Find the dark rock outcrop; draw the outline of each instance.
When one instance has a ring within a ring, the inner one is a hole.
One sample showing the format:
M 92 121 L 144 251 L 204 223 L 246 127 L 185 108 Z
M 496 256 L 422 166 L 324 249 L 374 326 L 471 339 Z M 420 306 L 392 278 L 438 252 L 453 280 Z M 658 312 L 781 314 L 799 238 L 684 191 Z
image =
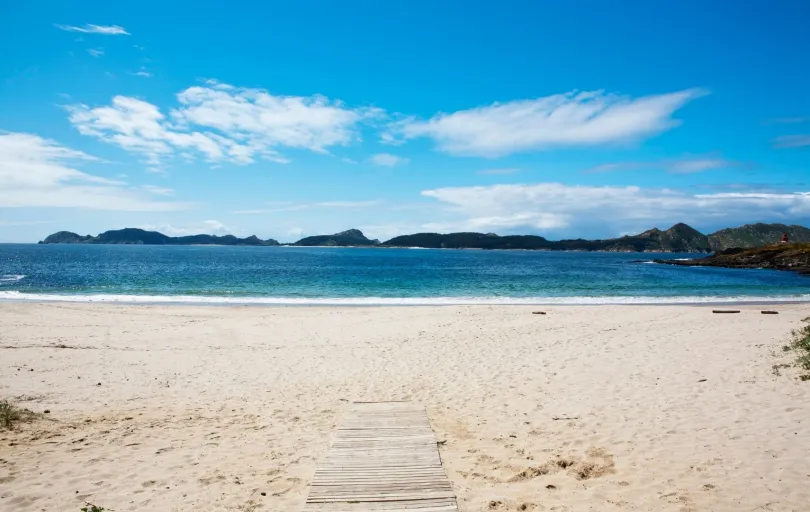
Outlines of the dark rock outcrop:
M 779 243 L 762 247 L 740 249 L 742 248 L 727 249 L 705 258 L 699 258 L 688 260 L 653 260 L 657 263 L 682 266 L 700 266 L 749 269 L 758 268 L 795 271 L 810 276 L 810 243 Z

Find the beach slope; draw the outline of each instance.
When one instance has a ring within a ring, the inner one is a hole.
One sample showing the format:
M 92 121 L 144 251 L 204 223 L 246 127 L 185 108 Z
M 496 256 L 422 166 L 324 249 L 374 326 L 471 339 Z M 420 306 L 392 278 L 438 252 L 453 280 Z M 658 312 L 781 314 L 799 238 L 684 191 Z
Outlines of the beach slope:
M 0 397 L 42 414 L 41 419 L 11 432 L 0 430 L 0 509 L 19 511 L 78 511 L 87 501 L 117 511 L 296 511 L 303 505 L 318 460 L 324 456 L 341 413 L 348 401 L 414 400 L 426 405 L 445 467 L 462 511 L 801 511 L 810 501 L 810 382 L 799 382 L 796 369 L 772 366 L 791 362 L 781 348 L 808 312 L 807 305 L 779 305 L 779 315 L 762 315 L 756 306 L 742 306 L 740 315 L 713 315 L 710 308 L 693 306 L 575 306 L 538 308 L 515 306 L 356 308 L 171 307 L 79 304 L 0 303 Z

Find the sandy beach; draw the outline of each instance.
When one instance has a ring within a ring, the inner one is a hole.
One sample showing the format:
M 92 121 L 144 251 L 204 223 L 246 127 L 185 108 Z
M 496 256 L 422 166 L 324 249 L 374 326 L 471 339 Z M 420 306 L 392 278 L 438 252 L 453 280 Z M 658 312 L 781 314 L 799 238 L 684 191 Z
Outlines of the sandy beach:
M 693 306 L 604 306 L 528 307 L 519 306 L 323 308 L 208 307 L 1 303 L 0 308 L 0 397 L 43 414 L 40 420 L 0 434 L 0 509 L 11 511 L 75 511 L 87 501 L 114 511 L 297 511 L 302 507 L 318 460 L 327 452 L 332 432 L 347 401 L 414 400 L 426 406 L 461 511 L 806 511 L 810 502 L 810 382 L 798 382 L 794 368 L 774 372 L 773 365 L 791 361 L 780 349 L 810 309 L 807 305 L 768 306 L 780 315 L 760 315 L 761 306 L 742 306 L 738 315 L 714 315 L 710 308 Z

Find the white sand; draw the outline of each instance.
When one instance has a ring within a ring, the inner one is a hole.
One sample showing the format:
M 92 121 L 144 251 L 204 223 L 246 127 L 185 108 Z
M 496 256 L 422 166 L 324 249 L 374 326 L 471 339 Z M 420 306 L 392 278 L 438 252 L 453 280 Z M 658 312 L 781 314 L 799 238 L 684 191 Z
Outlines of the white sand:
M 292 308 L 81 305 L 0 303 L 0 394 L 34 410 L 52 413 L 17 432 L 0 432 L 0 511 L 77 511 L 86 500 L 116 511 L 300 511 L 317 462 L 327 450 L 331 433 L 346 400 L 417 400 L 427 405 L 447 471 L 463 511 L 810 511 L 810 382 L 798 382 L 794 368 L 774 376 L 772 365 L 790 360 L 780 350 L 789 333 L 810 310 L 810 306 L 778 306 L 781 315 L 763 316 L 755 306 L 744 306 L 740 315 L 714 315 L 704 307 L 506 307 Z M 531 315 L 532 309 L 544 309 L 549 315 Z

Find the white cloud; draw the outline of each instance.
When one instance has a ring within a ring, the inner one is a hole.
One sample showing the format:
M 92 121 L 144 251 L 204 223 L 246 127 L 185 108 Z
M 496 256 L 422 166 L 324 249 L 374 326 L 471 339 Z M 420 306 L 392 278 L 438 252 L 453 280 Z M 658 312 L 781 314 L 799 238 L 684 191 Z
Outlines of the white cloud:
M 281 147 L 325 153 L 333 146 L 344 146 L 359 140 L 358 125 L 363 121 L 381 115 L 378 109 L 362 108 L 354 109 L 323 97 L 274 96 L 263 90 L 241 88 L 209 81 L 205 87 L 197 86 L 186 89 L 177 95 L 180 105 L 167 116 L 156 106 L 140 99 L 123 96 L 115 96 L 110 106 L 92 108 L 86 105 L 69 105 L 70 120 L 82 134 L 93 136 L 144 156 L 149 164 L 155 166 L 178 153 L 185 155 L 196 154 L 211 162 L 252 163 L 257 157 L 286 164 L 289 160 L 278 152 Z
M 262 209 L 248 209 L 246 210 L 239 210 L 231 211 L 232 214 L 243 215 L 257 215 L 269 213 L 274 210 Z
M 149 72 L 144 69 L 142 69 L 134 73 L 134 75 L 142 77 L 148 78 L 153 76 L 153 74 Z
M 313 203 L 313 206 L 317 207 L 330 208 L 365 208 L 379 205 L 381 201 L 374 200 L 369 201 L 334 201 Z
M 714 156 L 702 156 L 700 157 L 692 157 L 655 161 L 635 161 L 604 164 L 593 167 L 584 172 L 593 173 L 647 169 L 662 169 L 673 174 L 688 174 L 701 172 L 709 170 L 728 168 L 750 167 L 753 164 L 730 160 Z
M 0 219 L 0 227 L 14 227 L 34 225 L 52 224 L 56 221 L 47 220 L 25 221 L 7 221 Z
M 140 188 L 150 193 L 155 195 L 168 196 L 172 196 L 175 194 L 174 190 L 170 188 L 162 187 L 151 185 L 145 185 Z
M 57 24 L 56 27 L 65 31 L 96 34 L 109 35 L 130 35 L 124 28 L 116 25 L 107 26 L 90 24 L 86 24 L 81 27 L 78 26 L 62 25 Z
M 774 140 L 775 147 L 780 148 L 792 148 L 810 146 L 810 134 L 800 134 L 798 135 L 788 135 L 779 137 Z
M 645 139 L 678 125 L 679 121 L 672 118 L 672 114 L 686 103 L 708 93 L 700 89 L 689 89 L 673 93 L 636 98 L 607 94 L 600 91 L 559 94 L 536 99 L 519 100 L 450 113 L 440 113 L 428 120 L 407 119 L 393 123 L 388 134 L 383 136 L 383 140 L 410 139 L 424 137 L 433 139 L 441 151 L 458 155 L 497 157 L 519 152 L 559 147 L 590 146 L 630 142 Z
M 678 174 L 687 174 L 700 172 L 708 170 L 732 167 L 738 165 L 737 163 L 718 158 L 699 158 L 697 159 L 691 159 L 674 162 L 669 166 L 669 171 Z
M 298 227 L 293 227 L 287 230 L 287 235 L 297 240 L 302 238 L 303 236 L 304 231 L 302 228 Z
M 623 231 L 622 226 L 643 224 L 651 226 L 658 224 L 665 226 L 674 222 L 701 223 L 710 218 L 714 220 L 725 219 L 735 225 L 745 222 L 766 219 L 789 219 L 810 215 L 810 192 L 780 193 L 733 193 L 695 194 L 667 189 L 648 189 L 632 186 L 624 187 L 602 186 L 574 186 L 557 183 L 443 188 L 423 191 L 422 195 L 436 199 L 447 206 L 458 218 L 443 227 L 483 231 L 493 229 L 509 230 L 518 229 L 532 229 L 547 230 L 594 225 L 610 226 L 616 232 Z
M 96 158 L 32 134 L 16 133 L 0 134 L 0 207 L 66 207 L 105 210 L 134 211 L 164 211 L 184 209 L 187 205 L 169 202 L 155 201 L 132 190 L 124 182 L 97 176 L 77 170 L 74 165 L 91 162 L 101 162 Z
M 373 165 L 381 166 L 392 167 L 399 165 L 403 165 L 408 163 L 409 159 L 401 157 L 388 153 L 380 153 L 372 156 L 369 160 Z
M 306 203 L 275 202 L 267 203 L 275 206 L 275 208 L 265 209 L 252 209 L 231 211 L 232 214 L 247 215 L 253 215 L 314 209 L 321 208 L 352 209 L 357 209 L 368 208 L 380 205 L 382 201 L 374 200 L 367 201 L 331 201 Z
M 216 220 L 208 220 L 194 224 L 178 226 L 171 224 L 145 224 L 136 226 L 137 228 L 149 231 L 156 231 L 169 236 L 182 236 L 202 234 L 223 235 L 232 234 L 232 230 L 227 226 L 221 222 Z
M 104 53 L 103 49 L 88 49 L 87 52 L 92 56 L 97 58 L 102 56 L 105 54 Z
M 397 146 L 402 145 L 405 141 L 401 139 L 396 137 L 392 132 L 384 132 L 380 134 L 380 143 L 388 145 Z
M 478 175 L 509 175 L 518 173 L 520 169 L 514 168 L 504 168 L 500 169 L 490 169 L 478 171 Z

